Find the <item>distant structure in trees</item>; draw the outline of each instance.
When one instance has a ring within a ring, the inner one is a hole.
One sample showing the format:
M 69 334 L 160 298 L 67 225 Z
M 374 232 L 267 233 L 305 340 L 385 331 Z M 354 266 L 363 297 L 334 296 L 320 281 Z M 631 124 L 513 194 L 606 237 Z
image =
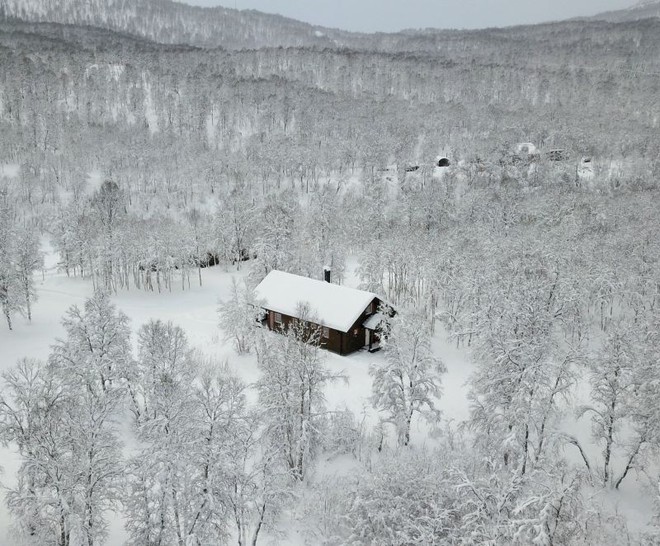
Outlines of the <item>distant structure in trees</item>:
M 420 169 L 419 165 L 409 165 L 411 166 L 406 166 L 405 171 L 406 172 L 414 172 Z
M 325 269 L 324 274 L 325 282 L 276 270 L 270 272 L 255 290 L 255 298 L 262 301 L 264 313 L 263 324 L 273 331 L 284 331 L 291 322 L 300 319 L 301 305 L 307 305 L 315 322 L 308 321 L 310 325 L 319 327 L 321 331 L 321 347 L 343 356 L 362 349 L 373 351 L 378 350 L 380 340 L 378 328 L 385 318 L 379 311 L 382 301 L 379 297 L 372 293 L 330 283 L 330 269 Z
M 547 151 L 546 155 L 549 161 L 557 162 L 562 161 L 566 161 L 570 159 L 570 154 L 566 150 L 560 149 L 555 149 Z
M 522 154 L 534 156 L 534 155 L 538 155 L 538 150 L 536 146 L 532 143 L 528 142 L 522 143 L 517 143 L 515 152 L 518 154 Z
M 442 157 L 437 160 L 437 166 L 440 167 L 449 167 L 451 163 L 449 159 L 445 157 Z
M 505 161 L 506 163 L 519 164 L 528 164 L 536 161 L 540 159 L 540 154 L 537 147 L 533 143 L 527 142 L 519 143 L 515 146 L 513 153 L 509 155 Z

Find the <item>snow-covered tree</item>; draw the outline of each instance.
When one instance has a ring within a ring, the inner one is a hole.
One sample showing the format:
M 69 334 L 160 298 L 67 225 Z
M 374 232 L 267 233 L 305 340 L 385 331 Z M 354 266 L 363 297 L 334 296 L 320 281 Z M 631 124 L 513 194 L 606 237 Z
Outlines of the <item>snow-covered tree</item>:
M 230 298 L 220 304 L 219 313 L 220 320 L 219 325 L 224 334 L 225 341 L 232 341 L 238 354 L 249 353 L 255 336 L 255 329 L 259 318 L 262 312 L 254 297 L 253 291 L 245 284 L 240 286 L 234 277 L 232 281 Z
M 256 385 L 259 393 L 259 404 L 264 416 L 270 439 L 283 458 L 293 478 L 300 481 L 304 479 L 319 443 L 320 427 L 323 421 L 325 395 L 324 388 L 337 377 L 325 368 L 323 353 L 320 347 L 321 332 L 308 308 L 302 306 L 298 313 L 299 319 L 292 321 L 280 337 L 266 332 L 259 341 L 256 348 L 259 368 L 262 375 Z
M 188 493 L 192 492 L 196 477 L 191 467 L 191 457 L 194 438 L 193 384 L 196 372 L 196 363 L 183 330 L 171 323 L 152 321 L 139 328 L 138 337 L 138 357 L 128 376 L 128 386 L 130 393 L 136 434 L 144 446 L 130 461 L 127 476 L 127 486 L 123 501 L 126 508 L 126 526 L 132 544 L 157 543 L 185 543 L 191 523 L 185 508 L 190 507 Z
M 582 348 L 568 344 L 556 321 L 556 316 L 561 314 L 564 296 L 556 281 L 557 276 L 547 263 L 547 258 L 542 253 L 521 253 L 512 259 L 506 259 L 498 266 L 503 268 L 497 274 L 506 279 L 498 289 L 485 294 L 475 323 L 480 336 L 474 355 L 477 366 L 471 378 L 471 415 L 469 426 L 476 432 L 475 439 L 485 452 L 499 453 L 503 465 L 523 475 L 535 464 L 539 463 L 558 436 L 555 425 L 561 416 L 564 406 L 561 402 L 570 397 L 571 389 L 576 380 L 575 365 L 580 358 Z
M 9 192 L 0 186 L 0 307 L 10 331 L 13 327 L 12 320 L 15 313 L 22 311 L 22 292 L 15 264 L 15 255 L 17 243 L 14 224 L 15 220 L 15 209 L 11 206 Z
M 101 276 L 99 287 L 109 291 L 116 291 L 118 285 L 122 285 L 120 252 L 121 240 L 118 235 L 119 225 L 125 213 L 125 208 L 123 200 L 123 195 L 118 185 L 113 180 L 106 180 L 93 196 L 91 202 L 92 216 L 96 224 L 98 238 L 96 242 L 100 246 L 97 250 L 99 261 L 98 269 Z
M 29 544 L 51 544 L 59 546 L 69 546 L 72 530 L 75 524 L 73 516 L 75 472 L 78 467 L 66 434 L 67 408 L 70 394 L 67 388 L 51 367 L 39 361 L 23 359 L 12 369 L 3 374 L 4 387 L 0 396 L 0 439 L 4 445 L 11 444 L 16 445 L 22 460 L 17 477 L 17 485 L 8 491 L 6 499 L 16 532 Z
M 188 222 L 190 239 L 194 248 L 193 256 L 197 266 L 199 286 L 202 286 L 202 267 L 212 265 L 216 256 L 212 254 L 213 243 L 211 220 L 208 214 L 205 214 L 197 208 L 193 208 L 187 211 L 186 218 Z
M 16 212 L 9 202 L 9 194 L 0 188 L 0 307 L 10 330 L 12 329 L 12 318 L 17 313 L 24 315 L 31 321 L 32 317 L 32 305 L 37 297 L 34 281 L 33 273 L 43 266 L 43 258 L 40 249 L 40 244 L 37 231 L 31 222 L 25 221 L 21 224 L 16 222 Z
M 355 456 L 358 460 L 362 458 L 364 448 L 367 443 L 365 421 L 365 416 L 358 422 L 354 413 L 348 409 L 332 412 L 328 416 L 323 439 L 323 447 L 328 453 L 336 455 L 349 454 Z
M 246 413 L 241 420 L 240 426 L 228 440 L 230 452 L 226 462 L 224 477 L 224 498 L 233 522 L 239 546 L 256 546 L 262 530 L 277 528 L 277 518 L 285 506 L 294 499 L 290 471 L 282 459 L 280 448 L 272 443 L 262 415 L 254 411 Z
M 455 469 L 454 486 L 461 494 L 454 507 L 461 518 L 455 533 L 465 543 L 515 544 L 520 545 L 535 544 L 544 545 L 582 543 L 597 545 L 601 537 L 593 541 L 600 531 L 599 526 L 607 534 L 609 522 L 596 513 L 591 522 L 591 515 L 585 508 L 581 488 L 583 477 L 581 473 L 566 469 L 563 463 L 553 464 L 544 469 L 535 468 L 523 476 L 502 466 L 499 462 L 486 454 L 466 452 L 460 469 Z
M 97 291 L 92 298 L 86 300 L 82 309 L 74 305 L 67 312 L 62 321 L 66 334 L 54 347 L 52 358 L 53 365 L 62 373 L 68 374 L 82 385 L 89 389 L 100 399 L 106 396 L 123 395 L 123 379 L 129 371 L 132 360 L 130 341 L 129 319 L 123 312 L 119 311 L 105 292 Z
M 221 538 L 230 521 L 237 521 L 235 517 L 231 517 L 233 504 L 231 500 L 236 491 L 232 484 L 234 464 L 243 454 L 238 446 L 244 433 L 250 434 L 254 432 L 246 412 L 245 385 L 230 371 L 228 366 L 209 361 L 204 368 L 193 392 L 193 402 L 195 440 L 190 453 L 190 464 L 197 476 L 197 480 L 191 496 L 191 523 L 188 530 L 189 539 L 203 543 Z
M 657 543 L 660 539 L 660 478 L 654 484 L 654 518 L 652 530 L 649 531 L 648 535 L 649 543 L 652 544 Z
M 122 378 L 130 358 L 129 334 L 126 317 L 117 311 L 104 294 L 97 294 L 86 302 L 83 311 L 73 306 L 62 321 L 67 336 L 57 342 L 47 364 L 24 360 L 4 377 L 7 387 L 2 403 L 3 441 L 16 443 L 23 459 L 17 488 L 9 495 L 8 500 L 20 531 L 33 543 L 67 546 L 74 544 L 95 545 L 103 542 L 107 532 L 107 511 L 117 506 L 119 484 L 122 473 L 121 448 L 116 429 L 116 421 L 124 393 Z
M 373 378 L 372 393 L 372 403 L 377 410 L 385 413 L 387 420 L 396 426 L 400 445 L 407 446 L 410 442 L 410 432 L 412 420 L 415 414 L 421 414 L 433 421 L 440 415 L 435 405 L 441 393 L 441 376 L 446 370 L 443 363 L 434 355 L 431 346 L 431 333 L 428 321 L 412 313 L 403 311 L 391 319 L 384 347 L 385 362 L 371 365 L 370 373 Z
M 294 264 L 295 250 L 293 246 L 293 239 L 298 213 L 298 206 L 291 193 L 287 192 L 280 195 L 274 195 L 264 203 L 263 209 L 259 211 L 260 231 L 255 243 L 256 257 L 249 276 L 256 282 L 260 282 L 271 270 L 290 270 Z
M 655 322 L 647 325 L 631 324 L 622 321 L 610 328 L 602 346 L 589 361 L 589 379 L 591 386 L 590 402 L 578 409 L 578 415 L 590 416 L 593 440 L 602 447 L 602 458 L 597 467 L 598 475 L 603 485 L 618 488 L 632 470 L 643 470 L 650 454 L 657 453 L 660 448 L 660 428 L 657 423 L 660 413 L 657 402 L 657 389 L 660 384 L 660 374 L 657 367 L 657 352 L 660 345 Z M 623 461 L 622 468 L 616 469 L 618 460 Z M 573 438 L 573 443 L 577 445 L 577 439 Z
M 241 262 L 249 257 L 254 250 L 255 220 L 256 209 L 254 200 L 243 184 L 239 183 L 220 200 L 216 217 L 215 227 L 220 253 L 227 261 L 238 264 L 236 268 L 240 269 Z
M 98 292 L 84 304 L 84 312 L 73 306 L 62 321 L 67 336 L 57 342 L 50 358 L 50 364 L 71 393 L 65 410 L 67 414 L 66 433 L 75 464 L 75 502 L 71 508 L 77 517 L 81 542 L 89 546 L 102 542 L 107 532 L 107 511 L 116 505 L 119 497 L 118 489 L 122 471 L 121 445 L 116 428 L 121 405 L 125 398 L 124 378 L 131 361 L 130 336 L 127 317 L 116 309 L 105 294 Z
M 40 242 L 35 229 L 29 225 L 23 225 L 17 232 L 17 242 L 15 254 L 15 260 L 16 272 L 22 291 L 22 297 L 25 308 L 25 314 L 30 322 L 32 319 L 32 305 L 37 299 L 37 294 L 34 281 L 34 273 L 43 267 L 43 257 L 40 247 Z
M 133 544 L 162 543 L 204 544 L 226 542 L 229 522 L 236 520 L 232 515 L 233 466 L 242 454 L 239 447 L 241 435 L 257 431 L 246 423 L 244 386 L 226 367 L 214 362 L 204 362 L 189 347 L 186 337 L 180 327 L 153 320 L 141 328 L 138 335 L 138 359 L 129 380 L 136 433 L 144 447 L 130 460 L 124 503 L 126 507 L 126 526 Z
M 600 475 L 603 485 L 608 486 L 618 484 L 618 477 L 613 480 L 612 467 L 615 456 L 615 450 L 621 440 L 621 424 L 631 415 L 631 399 L 633 395 L 636 359 L 632 331 L 616 328 L 607 336 L 606 341 L 600 352 L 589 363 L 589 371 L 591 387 L 591 403 L 579 408 L 579 415 L 589 415 L 592 423 L 592 432 L 594 440 L 602 446 L 602 465 L 600 469 Z
M 388 545 L 450 543 L 459 517 L 454 504 L 455 490 L 443 465 L 428 454 L 409 450 L 384 455 L 372 470 L 360 479 L 349 495 L 350 500 L 344 508 L 346 514 L 340 521 L 346 535 L 346 544 L 377 544 Z
M 152 320 L 138 330 L 138 356 L 127 374 L 128 384 L 136 426 L 148 425 L 144 432 L 148 438 L 152 433 L 151 427 L 166 427 L 169 419 L 178 418 L 179 405 L 185 406 L 190 403 L 187 399 L 195 377 L 197 365 L 183 329 L 170 322 L 166 323 L 159 320 Z

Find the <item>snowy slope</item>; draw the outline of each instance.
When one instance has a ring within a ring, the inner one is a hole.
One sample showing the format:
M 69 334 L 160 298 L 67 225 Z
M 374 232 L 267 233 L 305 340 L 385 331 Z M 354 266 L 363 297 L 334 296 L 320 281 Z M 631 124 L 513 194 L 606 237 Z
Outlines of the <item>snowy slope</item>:
M 0 21 L 6 19 L 97 27 L 165 44 L 186 44 L 198 47 L 213 48 L 219 47 L 231 50 L 286 47 L 345 48 L 372 51 L 406 52 L 415 51 L 436 52 L 451 50 L 454 55 L 466 47 L 466 42 L 494 32 L 501 36 L 512 32 L 514 28 L 461 31 L 433 29 L 409 30 L 392 33 L 359 33 L 321 27 L 277 15 L 251 10 L 240 10 L 221 7 L 199 7 L 168 0 L 0 0 Z M 628 9 L 604 13 L 593 17 L 578 18 L 583 21 L 592 20 L 606 20 L 614 22 L 632 21 L 652 17 L 660 17 L 660 4 L 655 0 L 647 0 Z M 533 29 L 555 31 L 555 24 L 514 27 L 522 31 Z
M 329 46 L 335 43 L 327 34 L 331 31 L 283 17 L 254 11 L 243 11 L 221 7 L 209 8 L 196 7 L 167 0 L 59 0 L 0 0 L 0 19 L 4 17 L 36 22 L 50 22 L 98 27 L 128 33 L 162 43 L 185 43 L 198 46 L 234 49 L 285 46 Z
M 593 16 L 592 19 L 599 20 L 603 20 L 611 22 L 627 22 L 650 18 L 660 18 L 660 0 L 644 0 L 627 9 L 604 12 Z

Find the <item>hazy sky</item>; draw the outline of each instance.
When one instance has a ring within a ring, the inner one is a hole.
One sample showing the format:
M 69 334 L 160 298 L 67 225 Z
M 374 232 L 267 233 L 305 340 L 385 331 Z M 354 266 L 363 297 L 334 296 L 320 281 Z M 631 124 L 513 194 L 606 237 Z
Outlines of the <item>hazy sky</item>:
M 188 3 L 206 6 L 216 6 L 220 5 L 242 9 L 255 9 L 270 13 L 277 13 L 314 24 L 358 31 L 392 31 L 407 28 L 477 28 L 532 23 L 594 14 L 604 11 L 623 8 L 635 4 L 638 0 L 182 0 Z

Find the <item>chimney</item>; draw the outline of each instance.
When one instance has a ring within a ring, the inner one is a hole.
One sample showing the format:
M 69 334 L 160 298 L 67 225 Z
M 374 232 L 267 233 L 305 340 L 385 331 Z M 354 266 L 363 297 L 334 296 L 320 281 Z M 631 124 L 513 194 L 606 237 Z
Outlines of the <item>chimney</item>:
M 330 283 L 331 283 L 331 268 L 326 266 L 326 267 L 323 268 L 325 282 Z

